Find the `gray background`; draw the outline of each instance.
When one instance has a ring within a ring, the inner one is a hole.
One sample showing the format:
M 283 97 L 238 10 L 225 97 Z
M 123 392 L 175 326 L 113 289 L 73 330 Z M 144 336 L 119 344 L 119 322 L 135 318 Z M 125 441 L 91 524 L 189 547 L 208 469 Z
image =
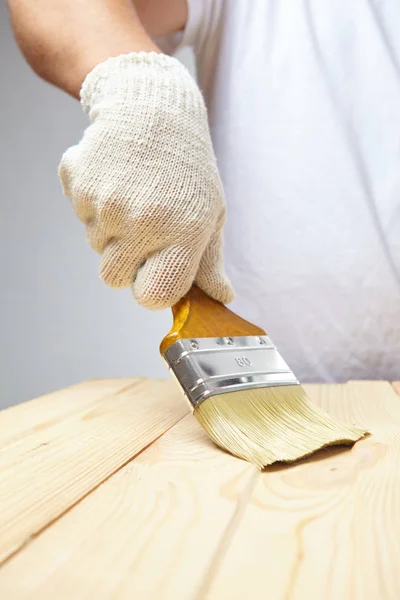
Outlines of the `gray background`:
M 171 324 L 170 311 L 150 312 L 140 308 L 134 303 L 130 290 L 111 290 L 98 279 L 99 256 L 91 250 L 86 241 L 84 228 L 73 213 L 68 201 L 62 194 L 57 175 L 57 168 L 61 155 L 67 147 L 78 142 L 87 123 L 78 102 L 40 80 L 25 62 L 13 39 L 6 5 L 0 3 L 0 294 L 0 409 L 71 384 L 91 378 L 140 375 L 165 378 L 166 370 L 158 354 L 158 344 Z M 193 67 L 192 55 L 184 53 L 179 56 L 189 67 Z

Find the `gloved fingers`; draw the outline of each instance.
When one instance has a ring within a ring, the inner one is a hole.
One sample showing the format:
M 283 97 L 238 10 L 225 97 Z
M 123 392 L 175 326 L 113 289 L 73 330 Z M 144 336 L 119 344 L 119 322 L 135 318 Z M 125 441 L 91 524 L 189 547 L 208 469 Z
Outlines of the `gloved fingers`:
M 211 297 L 226 305 L 234 299 L 234 292 L 231 284 L 224 270 L 223 257 L 223 244 L 222 231 L 220 230 L 215 232 L 205 250 L 201 259 L 198 271 L 195 280 L 197 285 Z
M 99 253 L 103 253 L 111 241 L 120 240 L 125 240 L 125 244 L 132 247 L 132 252 L 137 253 L 136 247 L 143 243 L 143 233 L 140 232 L 140 223 L 132 219 L 128 220 L 128 226 L 123 216 L 124 203 L 117 198 L 107 200 L 99 209 L 94 203 L 91 203 L 92 216 L 86 223 L 86 233 L 87 239 L 92 249 Z M 135 242 L 132 239 L 132 231 L 136 233 Z M 129 230 L 129 235 L 126 234 Z
M 73 175 L 76 169 L 78 163 L 80 151 L 79 149 L 79 145 L 74 145 L 66 150 L 62 157 L 58 168 L 58 172 L 62 185 L 63 191 L 66 196 L 70 198 L 73 193 Z
M 92 249 L 98 253 L 103 254 L 106 250 L 107 246 L 114 241 L 113 236 L 110 234 L 108 224 L 107 225 L 96 217 L 93 217 L 86 225 L 86 236 L 89 243 Z
M 70 199 L 74 210 L 77 216 L 83 223 L 88 224 L 95 218 L 95 208 L 92 202 L 89 201 L 89 195 L 81 191 L 77 181 L 80 176 L 80 172 L 79 165 L 81 153 L 79 144 L 69 148 L 63 155 L 59 165 L 58 172 L 62 185 L 64 195 Z
M 107 245 L 102 252 L 100 268 L 100 276 L 103 281 L 111 287 L 118 288 L 125 288 L 130 286 L 135 277 L 140 265 L 143 260 L 142 256 L 134 246 L 131 240 L 109 240 Z
M 139 304 L 150 309 L 161 309 L 170 307 L 180 300 L 189 290 L 194 280 L 199 264 L 202 250 L 180 246 L 172 246 L 164 249 L 152 255 L 139 270 L 132 286 L 133 294 Z

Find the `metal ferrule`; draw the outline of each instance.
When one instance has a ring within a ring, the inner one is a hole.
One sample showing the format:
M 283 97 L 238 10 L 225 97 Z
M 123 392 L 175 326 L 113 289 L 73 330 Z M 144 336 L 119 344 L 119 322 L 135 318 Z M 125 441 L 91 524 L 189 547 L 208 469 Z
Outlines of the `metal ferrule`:
M 207 338 L 195 338 L 179 340 L 170 346 L 165 352 L 163 356 L 170 370 L 178 381 L 192 407 L 196 408 L 201 402 L 212 395 L 253 388 L 289 385 L 298 385 L 298 380 L 285 362 L 268 336 L 239 336 L 241 337 Z

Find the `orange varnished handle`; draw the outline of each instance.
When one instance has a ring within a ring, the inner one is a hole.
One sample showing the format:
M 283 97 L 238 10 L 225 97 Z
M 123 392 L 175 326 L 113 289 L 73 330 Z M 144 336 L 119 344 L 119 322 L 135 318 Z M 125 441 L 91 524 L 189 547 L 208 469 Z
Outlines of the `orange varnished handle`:
M 189 291 L 172 309 L 174 321 L 171 330 L 162 341 L 160 347 L 160 354 L 164 353 L 170 345 L 180 339 L 195 337 L 199 338 L 210 337 L 227 337 L 251 335 L 265 335 L 265 331 L 238 316 L 221 303 L 213 299 L 195 285 Z

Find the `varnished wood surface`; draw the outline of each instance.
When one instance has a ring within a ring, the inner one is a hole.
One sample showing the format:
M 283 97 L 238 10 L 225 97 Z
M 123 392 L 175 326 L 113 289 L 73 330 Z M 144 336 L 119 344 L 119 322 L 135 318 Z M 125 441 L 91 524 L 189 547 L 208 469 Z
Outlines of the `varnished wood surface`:
M 179 339 L 195 337 L 225 337 L 249 335 L 265 335 L 265 331 L 243 319 L 218 302 L 212 299 L 194 285 L 187 295 L 173 307 L 173 324 L 171 330 L 162 341 L 160 347 L 160 352 L 164 353 L 167 348 Z
M 273 466 L 264 472 L 219 450 L 206 437 L 171 382 L 126 379 L 88 382 L 0 413 L 0 546 L 1 550 L 0 595 L 2 599 L 62 600 L 99 599 L 215 600 L 256 599 L 281 600 L 301 599 L 380 600 L 400 598 L 400 395 L 400 385 L 383 382 L 353 382 L 342 385 L 305 385 L 308 395 L 328 412 L 345 421 L 356 421 L 373 433 L 350 449 L 328 449 L 294 466 Z

